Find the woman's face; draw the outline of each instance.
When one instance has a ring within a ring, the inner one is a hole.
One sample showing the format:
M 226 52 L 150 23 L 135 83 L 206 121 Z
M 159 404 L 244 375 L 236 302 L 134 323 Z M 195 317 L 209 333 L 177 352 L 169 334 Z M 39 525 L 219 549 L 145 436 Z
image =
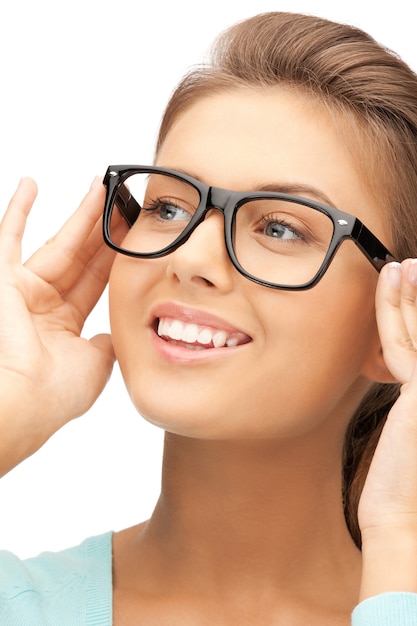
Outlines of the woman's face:
M 118 255 L 110 279 L 110 309 L 114 345 L 127 388 L 137 409 L 145 418 L 169 431 L 188 436 L 210 438 L 295 437 L 334 423 L 345 427 L 348 418 L 378 372 L 381 360 L 374 313 L 374 293 L 378 274 L 352 242 L 343 242 L 323 279 L 313 288 L 303 292 L 280 291 L 258 285 L 241 276 L 233 267 L 225 250 L 222 213 L 213 209 L 184 245 L 168 256 L 152 260 L 140 260 Z M 185 172 L 208 184 L 233 190 L 253 190 L 262 185 L 287 185 L 297 194 L 324 201 L 357 216 L 388 245 L 380 216 L 356 171 L 354 158 L 345 147 L 325 108 L 285 91 L 240 90 L 205 98 L 186 111 L 172 126 L 158 156 L 157 165 Z M 195 333 L 232 339 L 230 346 L 214 347 L 211 341 L 201 350 L 194 349 Z M 165 334 L 173 323 L 184 339 L 174 340 Z M 318 193 L 298 191 L 306 186 L 314 188 Z M 164 329 L 159 337 L 157 330 L 160 319 Z

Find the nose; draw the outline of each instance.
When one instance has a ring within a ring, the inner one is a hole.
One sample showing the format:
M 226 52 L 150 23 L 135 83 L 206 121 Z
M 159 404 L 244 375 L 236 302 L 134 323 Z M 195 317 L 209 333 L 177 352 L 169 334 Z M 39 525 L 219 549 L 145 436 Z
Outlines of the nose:
M 225 294 L 232 289 L 235 272 L 227 252 L 224 239 L 224 217 L 221 210 L 214 208 L 209 210 L 204 219 L 195 229 L 187 241 L 168 256 L 169 262 L 167 269 L 168 275 L 185 285 L 216 288 Z

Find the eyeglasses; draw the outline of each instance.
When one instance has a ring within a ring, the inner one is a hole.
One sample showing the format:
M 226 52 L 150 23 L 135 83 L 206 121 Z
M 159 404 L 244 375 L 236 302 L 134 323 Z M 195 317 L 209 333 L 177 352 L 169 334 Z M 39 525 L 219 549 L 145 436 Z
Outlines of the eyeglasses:
M 303 290 L 313 287 L 323 276 L 343 240 L 351 238 L 377 271 L 395 258 L 367 227 L 354 216 L 312 200 L 280 192 L 238 192 L 210 186 L 183 173 L 159 167 L 118 165 L 109 167 L 104 178 L 107 191 L 104 211 L 103 232 L 105 243 L 118 252 L 133 257 L 147 259 L 159 258 L 169 254 L 185 243 L 194 231 L 204 220 L 208 212 L 216 208 L 224 214 L 224 235 L 227 252 L 235 268 L 249 280 L 271 288 L 290 290 Z

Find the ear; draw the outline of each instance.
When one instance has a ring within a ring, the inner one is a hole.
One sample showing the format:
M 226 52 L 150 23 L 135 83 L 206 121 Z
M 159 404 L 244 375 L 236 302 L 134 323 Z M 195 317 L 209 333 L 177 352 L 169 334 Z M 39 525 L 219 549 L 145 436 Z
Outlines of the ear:
M 372 382 L 383 383 L 394 383 L 398 382 L 387 367 L 384 359 L 382 346 L 377 332 L 376 335 L 369 347 L 368 355 L 362 370 L 362 374 Z

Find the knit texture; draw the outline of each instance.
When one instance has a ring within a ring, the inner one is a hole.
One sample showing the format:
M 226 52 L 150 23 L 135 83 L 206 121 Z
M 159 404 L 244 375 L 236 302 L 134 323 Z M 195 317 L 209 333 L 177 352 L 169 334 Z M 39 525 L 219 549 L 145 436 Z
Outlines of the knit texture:
M 369 598 L 358 605 L 353 612 L 352 617 L 352 626 L 417 626 L 417 594 L 401 592 L 385 593 Z
M 0 550 L 0 626 L 112 626 L 112 532 L 105 534 L 87 539 L 78 546 L 56 553 L 46 552 L 28 560 L 21 560 L 10 552 Z M 360 604 L 353 610 L 351 626 L 417 626 L 417 594 L 407 593 L 386 593 L 370 598 Z
M 57 553 L 45 552 L 36 557 L 25 560 L 21 560 L 8 551 L 0 551 L 0 626 L 112 626 L 112 533 L 110 533 L 87 539 L 78 546 Z

